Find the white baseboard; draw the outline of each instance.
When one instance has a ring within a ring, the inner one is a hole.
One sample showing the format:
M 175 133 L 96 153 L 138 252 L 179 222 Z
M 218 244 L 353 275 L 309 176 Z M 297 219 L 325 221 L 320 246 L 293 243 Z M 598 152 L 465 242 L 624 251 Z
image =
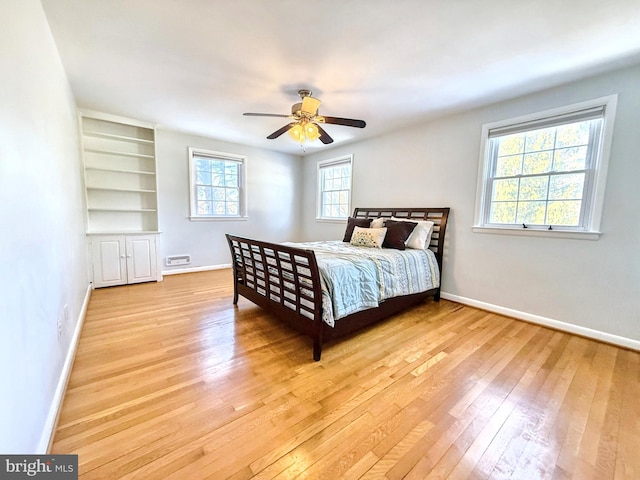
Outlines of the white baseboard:
M 80 335 L 84 322 L 88 305 L 92 290 L 92 284 L 89 282 L 83 303 L 81 308 L 73 335 L 58 382 L 45 424 L 36 453 L 39 454 L 46 454 L 50 451 L 52 444 L 67 386 L 70 376 Z
M 222 264 L 216 265 L 205 266 L 186 268 L 166 270 L 162 270 L 162 276 L 177 274 L 189 273 L 205 271 L 224 269 L 232 267 L 232 264 Z
M 522 320 L 554 329 L 585 337 L 637 351 L 640 351 L 640 341 L 572 324 L 541 316 L 504 307 L 444 292 L 441 292 L 441 298 L 507 316 Z

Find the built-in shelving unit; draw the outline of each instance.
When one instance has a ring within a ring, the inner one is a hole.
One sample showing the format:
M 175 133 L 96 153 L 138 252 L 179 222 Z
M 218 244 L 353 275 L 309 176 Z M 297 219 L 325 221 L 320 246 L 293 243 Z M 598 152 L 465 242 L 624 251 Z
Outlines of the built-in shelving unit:
M 109 116 L 97 114 L 83 114 L 81 118 L 84 159 L 84 168 L 87 208 L 87 223 L 88 233 L 152 233 L 158 231 L 156 166 L 155 151 L 155 132 L 153 128 L 136 122 L 115 121 Z
M 84 112 L 81 116 L 81 133 L 83 149 L 85 189 L 87 210 L 87 232 L 92 255 L 93 287 L 100 287 L 159 280 L 163 279 L 159 267 L 157 192 L 155 142 L 155 131 L 153 127 L 142 123 L 105 114 Z

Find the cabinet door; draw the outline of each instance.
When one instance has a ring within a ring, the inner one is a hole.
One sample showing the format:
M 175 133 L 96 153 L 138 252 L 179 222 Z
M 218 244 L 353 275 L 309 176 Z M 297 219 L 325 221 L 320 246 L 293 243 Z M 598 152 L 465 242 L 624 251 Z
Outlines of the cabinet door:
M 127 269 L 124 237 L 119 236 L 94 237 L 91 242 L 92 246 L 94 288 L 126 284 L 127 282 Z
M 126 236 L 126 260 L 128 283 L 137 283 L 157 280 L 157 275 L 156 236 L 152 235 Z

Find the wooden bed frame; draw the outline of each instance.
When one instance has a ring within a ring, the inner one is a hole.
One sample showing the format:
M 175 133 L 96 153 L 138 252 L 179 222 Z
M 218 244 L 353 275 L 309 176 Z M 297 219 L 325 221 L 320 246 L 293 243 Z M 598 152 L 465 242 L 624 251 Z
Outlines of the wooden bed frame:
M 401 311 L 430 297 L 439 302 L 440 288 L 416 294 L 386 299 L 378 307 L 351 314 L 336 321 L 334 328 L 322 321 L 322 298 L 320 276 L 314 251 L 226 234 L 231 253 L 234 282 L 234 296 L 233 303 L 237 305 L 239 294 L 267 310 L 298 331 L 313 339 L 313 360 L 320 361 L 323 341 L 349 334 Z M 450 208 L 356 208 L 353 214 L 354 218 L 388 218 L 393 217 L 417 220 L 428 220 L 434 222 L 434 229 L 429 248 L 434 251 L 440 271 L 441 283 L 445 232 Z

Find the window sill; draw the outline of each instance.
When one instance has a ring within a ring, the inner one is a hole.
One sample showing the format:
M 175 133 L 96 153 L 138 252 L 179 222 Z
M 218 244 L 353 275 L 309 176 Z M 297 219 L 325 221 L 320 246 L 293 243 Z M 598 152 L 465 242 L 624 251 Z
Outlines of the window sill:
M 326 218 L 316 217 L 316 222 L 323 223 L 333 223 L 344 224 L 346 223 L 348 219 L 346 218 L 341 218 L 343 219 L 337 218 Z
M 552 230 L 529 228 L 525 229 L 521 228 L 495 227 L 473 226 L 472 231 L 476 233 L 506 235 L 527 236 L 553 238 L 561 238 L 587 240 L 598 240 L 602 232 L 588 231 L 556 230 Z
M 196 216 L 192 216 L 188 217 L 190 221 L 244 221 L 248 220 L 248 216 L 232 217 L 216 217 Z

